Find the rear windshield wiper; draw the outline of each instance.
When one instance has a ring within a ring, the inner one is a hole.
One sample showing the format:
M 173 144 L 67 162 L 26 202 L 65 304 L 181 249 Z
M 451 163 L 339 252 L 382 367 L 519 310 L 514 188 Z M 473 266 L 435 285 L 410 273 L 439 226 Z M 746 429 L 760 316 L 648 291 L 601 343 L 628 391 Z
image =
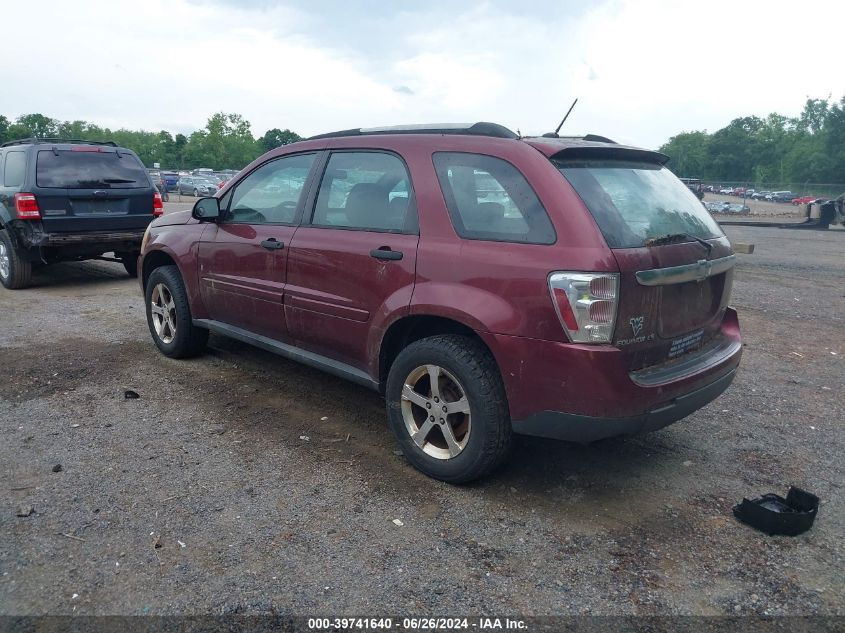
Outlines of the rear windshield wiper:
M 133 183 L 137 181 L 135 179 L 115 178 L 103 178 L 102 182 L 111 184 L 114 183 Z
M 661 245 L 680 242 L 687 240 L 692 240 L 697 242 L 706 248 L 708 257 L 714 246 L 702 238 L 686 233 L 676 233 L 663 236 L 651 238 L 645 241 L 644 245 L 648 247 Z

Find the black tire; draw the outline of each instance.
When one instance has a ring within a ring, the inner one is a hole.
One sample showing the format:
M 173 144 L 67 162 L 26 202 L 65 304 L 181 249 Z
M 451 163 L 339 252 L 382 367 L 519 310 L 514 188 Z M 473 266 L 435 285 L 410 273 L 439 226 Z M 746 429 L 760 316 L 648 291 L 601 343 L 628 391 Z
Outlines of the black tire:
M 145 292 L 146 313 L 148 325 L 155 344 L 164 355 L 173 358 L 185 358 L 197 355 L 205 349 L 209 334 L 208 330 L 193 326 L 192 317 L 183 280 L 177 267 L 172 265 L 157 268 L 152 272 L 147 282 Z M 159 335 L 153 317 L 152 305 L 154 293 L 160 285 L 164 286 L 172 299 L 173 310 L 170 316 L 175 325 L 175 330 L 172 340 L 165 340 L 172 337 Z
M 405 456 L 412 465 L 430 477 L 454 484 L 466 483 L 489 474 L 505 460 L 510 450 L 512 437 L 510 416 L 504 387 L 497 364 L 488 349 L 477 340 L 462 335 L 439 335 L 416 341 L 401 351 L 390 368 L 385 391 L 389 423 Z M 430 364 L 437 365 L 453 375 L 459 382 L 471 409 L 471 428 L 465 447 L 457 456 L 443 459 L 431 456 L 415 443 L 406 425 L 401 406 L 401 396 L 406 379 L 416 368 Z
M 197 189 L 195 189 L 197 188 L 193 189 L 193 196 L 195 197 L 199 197 L 199 193 Z
M 4 259 L 8 260 L 8 268 L 4 275 L 3 271 L 6 267 L 0 268 L 0 283 L 8 289 L 21 289 L 29 286 L 31 281 L 32 267 L 31 262 L 23 259 L 15 247 L 7 230 L 0 230 L 0 243 L 3 247 L 0 250 L 4 255 Z
M 137 278 L 138 274 L 138 259 L 139 253 L 135 251 L 134 253 L 122 254 L 121 261 L 129 277 L 133 278 Z

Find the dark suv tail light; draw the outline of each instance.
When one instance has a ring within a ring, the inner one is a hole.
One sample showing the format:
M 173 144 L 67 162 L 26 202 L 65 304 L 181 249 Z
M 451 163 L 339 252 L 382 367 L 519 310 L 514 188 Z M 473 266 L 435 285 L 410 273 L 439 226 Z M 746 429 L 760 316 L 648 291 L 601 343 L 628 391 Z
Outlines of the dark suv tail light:
M 612 339 L 618 304 L 619 275 L 615 273 L 586 273 L 554 272 L 549 277 L 549 286 L 554 305 L 560 320 L 565 329 L 570 341 L 580 343 L 609 343 Z
M 15 206 L 18 219 L 27 220 L 37 220 L 41 219 L 40 210 L 35 195 L 31 193 L 16 193 L 14 196 Z
M 153 205 L 153 217 L 161 217 L 164 213 L 164 209 L 162 195 L 158 192 L 154 192 Z

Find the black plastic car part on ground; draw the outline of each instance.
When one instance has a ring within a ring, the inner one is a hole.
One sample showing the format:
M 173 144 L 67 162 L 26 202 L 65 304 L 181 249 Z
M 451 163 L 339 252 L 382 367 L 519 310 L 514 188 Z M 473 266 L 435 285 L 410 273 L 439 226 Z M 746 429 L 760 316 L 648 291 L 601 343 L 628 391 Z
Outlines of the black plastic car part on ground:
M 745 499 L 733 508 L 734 514 L 738 520 L 770 535 L 779 535 L 796 536 L 808 530 L 813 524 L 816 517 L 819 505 L 819 498 L 815 495 L 795 487 L 791 487 L 785 499 L 776 494 L 766 494 L 753 500 Z
M 98 258 L 109 252 L 125 264 L 128 273 L 133 274 L 144 232 L 152 219 L 164 212 L 161 199 L 140 160 L 132 151 L 108 142 L 76 141 L 53 139 L 24 139 L 3 144 L 0 148 L 0 230 L 4 247 L 0 251 L 0 281 L 8 288 L 22 288 L 29 284 L 32 264 Z

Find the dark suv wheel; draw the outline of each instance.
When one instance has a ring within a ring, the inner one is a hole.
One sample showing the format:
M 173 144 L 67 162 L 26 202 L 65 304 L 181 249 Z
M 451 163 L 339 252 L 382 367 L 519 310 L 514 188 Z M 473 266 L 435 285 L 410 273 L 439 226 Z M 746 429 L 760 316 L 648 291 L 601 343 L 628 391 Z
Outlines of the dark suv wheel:
M 147 322 L 154 341 L 162 353 L 172 358 L 183 358 L 193 356 L 199 353 L 205 348 L 209 333 L 206 329 L 198 328 L 193 325 L 185 287 L 180 272 L 176 266 L 164 266 L 154 270 L 148 279 L 145 293 Z
M 456 335 L 439 335 L 414 342 L 401 352 L 391 366 L 386 387 L 387 410 L 390 424 L 404 454 L 413 465 L 429 476 L 451 483 L 465 483 L 483 476 L 497 467 L 509 453 L 511 439 L 511 427 L 505 393 L 497 365 L 489 351 L 479 342 L 469 337 Z
M 22 259 L 13 244 L 7 230 L 0 230 L 0 281 L 7 289 L 19 289 L 24 288 L 30 284 L 32 267 L 30 262 Z

